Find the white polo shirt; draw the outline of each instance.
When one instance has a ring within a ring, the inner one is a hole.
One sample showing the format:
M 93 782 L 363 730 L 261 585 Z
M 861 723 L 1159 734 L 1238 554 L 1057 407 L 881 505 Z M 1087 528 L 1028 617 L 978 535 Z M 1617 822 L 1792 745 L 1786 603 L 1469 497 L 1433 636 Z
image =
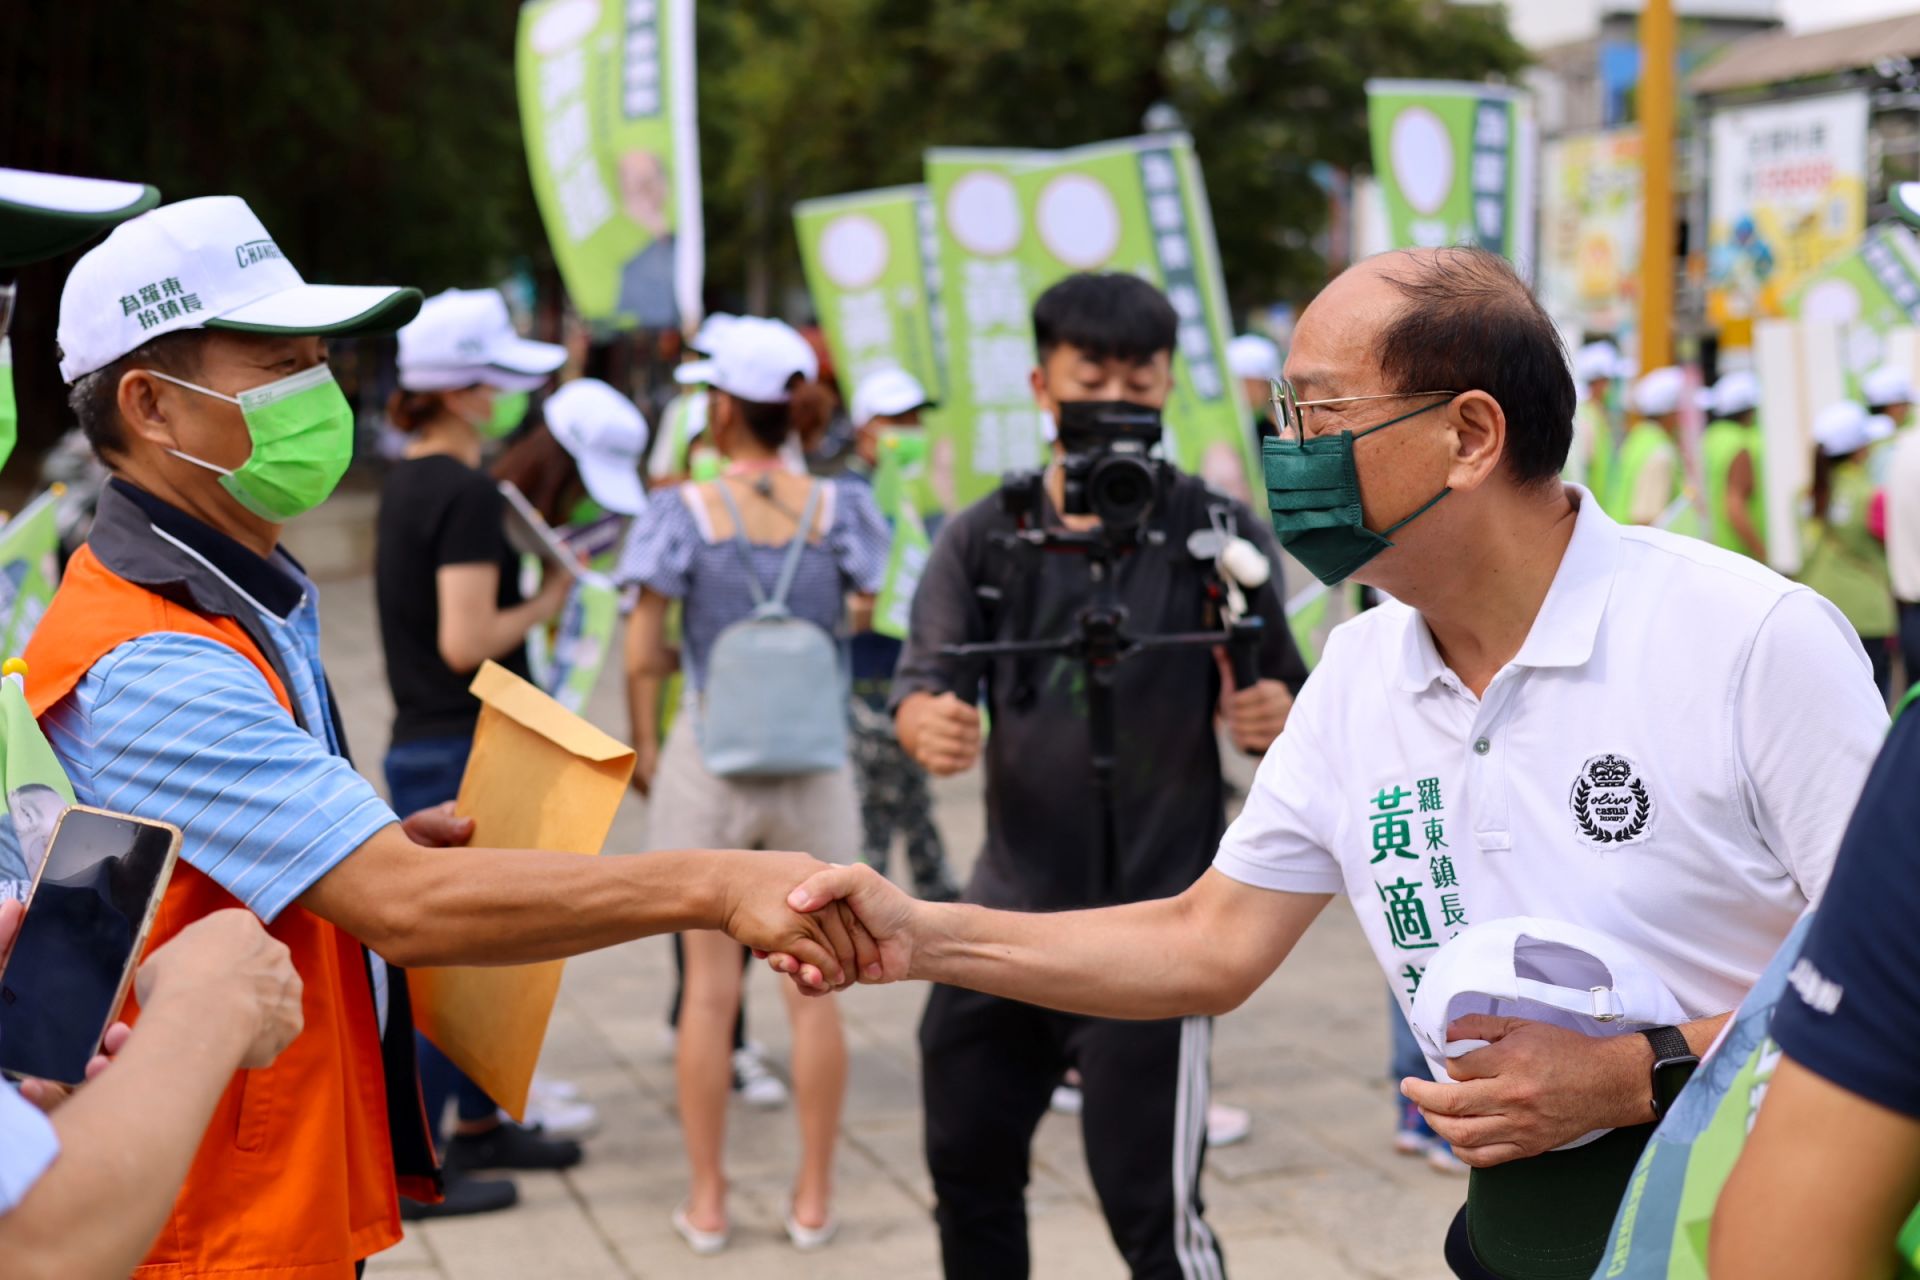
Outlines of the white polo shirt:
M 1805 906 L 1823 891 L 1839 841 L 1888 723 L 1859 639 L 1828 601 L 1742 556 L 1687 537 L 1614 523 L 1585 490 L 1569 487 L 1580 508 L 1571 541 L 1525 644 L 1477 698 L 1442 661 L 1425 622 L 1407 606 L 1390 602 L 1338 628 L 1259 773 L 1244 811 L 1225 835 L 1214 864 L 1226 876 L 1264 889 L 1346 894 L 1404 1010 L 1433 952 L 1468 923 L 1526 914 L 1591 926 L 1621 939 L 1654 966 L 1693 1019 L 1735 1008 Z
M 20 1203 L 53 1161 L 59 1150 L 58 1139 L 48 1118 L 20 1096 L 11 1082 L 0 1081 L 0 1215 L 4 1215 Z

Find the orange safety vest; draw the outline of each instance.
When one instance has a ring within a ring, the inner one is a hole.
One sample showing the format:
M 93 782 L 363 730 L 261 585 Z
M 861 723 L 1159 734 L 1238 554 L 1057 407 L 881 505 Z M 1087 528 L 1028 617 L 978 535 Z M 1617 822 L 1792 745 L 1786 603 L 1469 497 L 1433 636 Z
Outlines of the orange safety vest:
M 397 1192 L 432 1201 L 439 1197 L 433 1179 L 397 1177 L 379 1027 L 363 948 L 348 933 L 294 904 L 268 928 L 288 948 L 304 984 L 305 1029 L 268 1069 L 238 1071 L 221 1097 L 173 1210 L 135 1280 L 174 1280 L 218 1276 L 225 1280 L 336 1280 L 353 1276 L 355 1264 L 401 1240 Z M 178 633 L 214 640 L 234 648 L 260 671 L 284 710 L 294 712 L 282 680 L 241 626 L 230 618 L 202 615 L 115 575 L 85 546 L 76 555 L 26 651 L 28 703 L 39 717 L 70 693 L 98 660 L 123 643 L 154 633 Z M 243 904 L 183 859 L 178 864 L 151 932 L 149 953 L 195 920 Z M 125 1020 L 135 1023 L 138 1009 L 130 995 Z

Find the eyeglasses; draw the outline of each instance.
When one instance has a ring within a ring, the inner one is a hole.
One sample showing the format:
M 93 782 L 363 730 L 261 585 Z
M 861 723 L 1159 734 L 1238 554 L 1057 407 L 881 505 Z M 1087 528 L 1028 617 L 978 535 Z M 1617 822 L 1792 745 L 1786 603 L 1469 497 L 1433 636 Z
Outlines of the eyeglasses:
M 1280 438 L 1299 443 L 1306 438 L 1303 410 L 1319 406 L 1395 399 L 1429 397 L 1453 397 L 1461 393 L 1449 390 L 1438 390 L 1329 398 L 1305 401 L 1299 400 L 1290 381 L 1274 379 L 1271 384 L 1271 403 Z

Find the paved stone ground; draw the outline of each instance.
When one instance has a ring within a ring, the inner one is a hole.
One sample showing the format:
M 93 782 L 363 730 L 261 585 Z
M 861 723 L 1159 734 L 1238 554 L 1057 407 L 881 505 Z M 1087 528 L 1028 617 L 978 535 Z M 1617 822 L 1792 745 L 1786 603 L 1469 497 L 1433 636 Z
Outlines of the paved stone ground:
M 606 1122 L 582 1167 L 566 1174 L 522 1176 L 523 1206 L 504 1215 L 419 1226 L 369 1269 L 378 1280 L 590 1280 L 637 1277 L 926 1277 L 939 1275 L 929 1187 L 921 1156 L 915 1028 L 926 995 L 918 987 L 861 988 L 840 998 L 853 1062 L 836 1201 L 844 1232 L 827 1252 L 802 1257 L 789 1247 L 779 1225 L 798 1146 L 791 1115 L 735 1109 L 728 1138 L 735 1244 L 716 1259 L 693 1258 L 669 1228 L 667 1215 L 683 1194 L 685 1176 L 674 1112 L 672 1068 L 660 1035 L 672 970 L 666 942 L 646 940 L 570 962 L 547 1046 L 544 1068 L 579 1083 Z M 1211 1222 L 1224 1242 L 1232 1275 L 1302 1280 L 1444 1280 L 1441 1233 L 1464 1194 L 1464 1183 L 1390 1150 L 1392 1091 L 1384 1079 L 1385 997 L 1382 982 L 1345 905 L 1335 903 L 1277 975 L 1244 1008 L 1220 1022 L 1214 1055 L 1216 1097 L 1250 1108 L 1256 1125 L 1248 1142 L 1210 1155 L 1205 1188 Z M 1036 1140 L 1030 1207 L 1035 1276 L 1043 1280 L 1123 1277 L 1086 1173 L 1077 1122 L 1049 1115 Z M 324 583 L 327 652 L 361 768 L 376 779 L 390 717 L 368 580 L 355 574 Z M 941 785 L 938 819 L 964 868 L 982 828 L 977 774 Z M 748 994 L 750 1033 L 783 1062 L 788 1032 L 774 976 L 756 968 Z M 607 676 L 589 709 L 595 722 L 624 738 L 625 722 L 615 676 Z M 645 805 L 630 797 L 607 848 L 644 848 Z M 293 545 L 323 563 L 321 550 L 295 535 Z

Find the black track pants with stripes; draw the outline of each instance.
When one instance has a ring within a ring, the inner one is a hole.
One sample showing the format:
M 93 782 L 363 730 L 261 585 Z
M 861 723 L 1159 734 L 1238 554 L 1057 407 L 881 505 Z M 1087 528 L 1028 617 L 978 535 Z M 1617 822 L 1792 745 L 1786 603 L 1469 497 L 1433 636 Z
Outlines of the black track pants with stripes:
M 1033 1133 L 1067 1067 L 1079 1068 L 1084 1095 L 1083 1130 L 1089 1168 L 1112 1235 L 1136 1280 L 1224 1280 L 1221 1250 L 1203 1216 L 1198 1177 L 1204 1156 L 1211 1021 L 1201 1018 L 1133 1023 L 1068 1015 L 945 986 L 934 988 L 920 1029 L 926 1144 L 946 1276 L 951 1280 L 1012 1280 L 1030 1273 L 1025 1198 Z

